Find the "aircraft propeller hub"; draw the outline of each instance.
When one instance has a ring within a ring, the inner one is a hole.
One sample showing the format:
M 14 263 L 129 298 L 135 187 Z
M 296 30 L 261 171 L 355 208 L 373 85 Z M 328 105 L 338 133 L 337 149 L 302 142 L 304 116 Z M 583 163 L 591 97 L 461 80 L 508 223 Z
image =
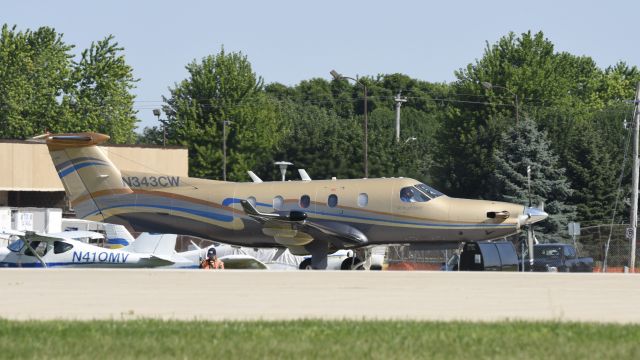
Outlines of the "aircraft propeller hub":
M 524 224 L 528 225 L 536 223 L 545 220 L 548 216 L 548 214 L 544 211 L 540 209 L 531 207 L 525 207 L 524 216 L 525 216 L 524 223 Z

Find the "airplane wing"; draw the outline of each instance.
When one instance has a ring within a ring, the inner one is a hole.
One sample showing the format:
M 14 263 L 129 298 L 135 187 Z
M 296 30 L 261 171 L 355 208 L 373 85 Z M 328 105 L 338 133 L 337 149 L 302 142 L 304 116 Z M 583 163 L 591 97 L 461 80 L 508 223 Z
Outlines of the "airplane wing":
M 289 215 L 274 213 L 264 213 L 260 212 L 249 202 L 245 200 L 241 200 L 241 204 L 245 213 L 253 219 L 263 224 L 263 227 L 270 228 L 281 228 L 284 226 L 290 226 L 291 230 L 303 232 L 311 236 L 315 239 L 324 239 L 339 248 L 362 246 L 366 244 L 368 240 L 364 234 L 355 228 L 343 223 L 337 222 L 325 222 L 321 223 L 308 220 L 306 213 L 299 211 L 291 211 Z
M 12 236 L 24 236 L 26 232 L 9 229 L 2 229 L 1 231 L 0 229 L 0 234 Z

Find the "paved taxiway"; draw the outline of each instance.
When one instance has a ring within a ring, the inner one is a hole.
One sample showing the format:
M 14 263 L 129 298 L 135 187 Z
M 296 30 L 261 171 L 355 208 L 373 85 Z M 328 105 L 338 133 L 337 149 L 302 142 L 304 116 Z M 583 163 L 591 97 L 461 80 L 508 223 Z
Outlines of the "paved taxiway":
M 258 271 L 138 270 L 42 269 L 0 269 L 0 317 L 14 319 L 127 319 L 143 317 L 192 320 L 255 319 L 281 320 L 306 318 L 343 319 L 473 320 L 484 321 L 513 319 L 640 323 L 640 275 L 617 274 L 482 273 L 378 271 L 333 272 L 311 271 L 276 272 Z

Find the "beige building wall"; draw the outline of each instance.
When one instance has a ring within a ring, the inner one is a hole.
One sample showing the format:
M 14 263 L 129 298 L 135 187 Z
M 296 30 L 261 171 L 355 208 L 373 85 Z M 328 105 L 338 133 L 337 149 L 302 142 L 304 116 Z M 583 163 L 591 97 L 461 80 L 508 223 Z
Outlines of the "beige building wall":
M 45 144 L 32 143 L 15 141 L 2 141 L 0 145 L 0 191 L 65 191 L 58 176 Z M 122 170 L 127 170 L 183 176 L 188 176 L 188 150 L 183 148 L 174 148 L 123 146 L 103 146 L 103 150 L 115 165 Z

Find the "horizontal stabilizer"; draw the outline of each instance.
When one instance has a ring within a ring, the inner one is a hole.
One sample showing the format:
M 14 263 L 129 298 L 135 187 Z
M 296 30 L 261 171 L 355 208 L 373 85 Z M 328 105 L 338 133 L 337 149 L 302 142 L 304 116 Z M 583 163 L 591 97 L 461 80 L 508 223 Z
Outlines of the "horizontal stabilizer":
M 156 255 L 150 255 L 150 258 L 148 259 L 149 263 L 148 266 L 152 267 L 163 266 L 168 266 L 173 265 L 176 263 L 175 262 L 171 260 L 171 259 Z

